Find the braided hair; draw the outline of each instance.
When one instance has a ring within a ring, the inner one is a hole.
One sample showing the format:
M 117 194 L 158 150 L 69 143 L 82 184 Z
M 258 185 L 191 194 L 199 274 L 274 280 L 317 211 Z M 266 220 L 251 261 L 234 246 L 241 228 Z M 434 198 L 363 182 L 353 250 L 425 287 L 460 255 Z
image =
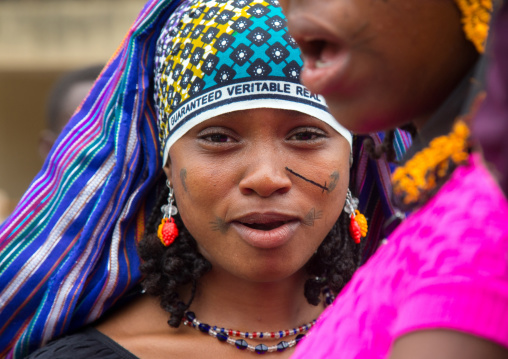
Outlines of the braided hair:
M 142 284 L 148 294 L 159 297 L 161 307 L 170 314 L 169 325 L 176 328 L 180 325 L 185 312 L 191 304 L 195 294 L 198 280 L 213 267 L 199 252 L 196 241 L 185 227 L 179 215 L 172 216 L 179 230 L 179 235 L 170 246 L 165 247 L 157 236 L 157 228 L 163 216 L 160 208 L 167 201 L 168 189 L 165 184 L 165 178 L 161 178 L 157 186 L 157 199 L 153 210 L 147 223 L 144 238 L 138 243 L 138 252 L 143 262 L 140 269 L 144 277 Z M 309 276 L 304 286 L 304 294 L 308 302 L 313 305 L 318 305 L 320 301 L 320 296 L 324 288 L 328 287 L 332 293 L 337 294 L 351 278 L 360 264 L 363 245 L 354 243 L 349 233 L 349 216 L 343 211 L 330 231 L 313 256 L 306 265 L 306 269 Z M 190 285 L 191 289 L 190 299 L 186 302 L 181 299 L 178 293 L 181 288 Z
M 367 136 L 363 141 L 363 145 L 370 158 L 376 160 L 380 159 L 384 154 L 388 162 L 397 163 L 396 154 L 394 145 L 395 133 L 396 130 L 389 130 L 385 132 L 385 134 L 382 143 L 378 145 L 376 145 L 371 137 Z M 407 124 L 399 128 L 406 131 L 410 134 L 412 138 L 415 138 L 417 131 L 413 124 Z

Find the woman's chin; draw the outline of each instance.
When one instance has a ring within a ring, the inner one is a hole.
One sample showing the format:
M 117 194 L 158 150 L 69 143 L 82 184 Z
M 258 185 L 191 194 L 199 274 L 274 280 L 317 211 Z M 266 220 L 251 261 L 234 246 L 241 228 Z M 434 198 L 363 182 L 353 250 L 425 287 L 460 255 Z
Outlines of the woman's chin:
M 359 98 L 355 100 L 336 99 L 338 98 L 332 93 L 324 96 L 331 114 L 339 123 L 350 131 L 356 134 L 365 134 L 383 131 L 397 127 L 408 121 L 401 120 L 401 116 L 395 115 L 395 113 L 384 107 L 382 102 L 372 100 L 368 98 Z M 376 110 L 372 112 L 373 107 Z
M 233 269 L 228 269 L 232 274 L 246 281 L 252 282 L 253 284 L 266 283 L 271 283 L 283 281 L 297 274 L 305 265 L 305 263 L 295 262 L 289 259 L 287 255 L 283 255 L 277 258 L 273 256 L 269 258 L 256 258 L 250 261 L 249 265 L 243 268 Z

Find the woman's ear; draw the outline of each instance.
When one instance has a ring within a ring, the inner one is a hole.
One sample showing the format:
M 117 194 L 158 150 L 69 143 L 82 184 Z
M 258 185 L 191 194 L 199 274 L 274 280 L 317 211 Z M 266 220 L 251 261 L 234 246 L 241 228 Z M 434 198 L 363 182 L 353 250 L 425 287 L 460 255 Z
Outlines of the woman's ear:
M 165 173 L 168 180 L 172 183 L 172 168 L 171 161 L 168 157 L 168 160 L 166 164 L 163 168 L 163 170 Z

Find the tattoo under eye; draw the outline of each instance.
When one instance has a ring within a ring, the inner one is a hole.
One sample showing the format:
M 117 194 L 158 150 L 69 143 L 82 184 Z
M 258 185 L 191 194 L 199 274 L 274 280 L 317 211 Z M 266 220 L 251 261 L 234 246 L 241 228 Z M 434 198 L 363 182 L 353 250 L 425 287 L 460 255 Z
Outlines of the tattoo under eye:
M 339 173 L 336 171 L 334 171 L 330 176 L 330 184 L 328 185 L 328 189 L 330 193 L 331 192 L 336 188 L 339 178 Z
M 186 193 L 188 191 L 186 183 L 187 173 L 186 169 L 184 168 L 182 168 L 180 172 L 180 177 L 182 184 L 183 187 Z

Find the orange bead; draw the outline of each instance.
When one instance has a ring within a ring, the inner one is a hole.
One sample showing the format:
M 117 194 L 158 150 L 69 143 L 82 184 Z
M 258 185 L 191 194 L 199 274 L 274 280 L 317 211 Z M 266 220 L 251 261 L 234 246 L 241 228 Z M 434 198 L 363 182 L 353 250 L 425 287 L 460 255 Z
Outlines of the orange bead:
M 368 226 L 367 221 L 364 215 L 362 214 L 357 210 L 355 210 L 355 214 L 356 214 L 355 218 L 359 226 L 361 237 L 366 237 L 368 230 Z
M 179 233 L 178 229 L 175 223 L 174 222 L 173 218 L 167 219 L 168 218 L 163 218 L 158 228 L 157 234 L 163 245 L 167 246 L 171 245 Z
M 360 243 L 361 235 L 361 231 L 359 225 L 354 216 L 355 215 L 351 215 L 349 229 L 350 234 L 354 240 L 356 244 Z

